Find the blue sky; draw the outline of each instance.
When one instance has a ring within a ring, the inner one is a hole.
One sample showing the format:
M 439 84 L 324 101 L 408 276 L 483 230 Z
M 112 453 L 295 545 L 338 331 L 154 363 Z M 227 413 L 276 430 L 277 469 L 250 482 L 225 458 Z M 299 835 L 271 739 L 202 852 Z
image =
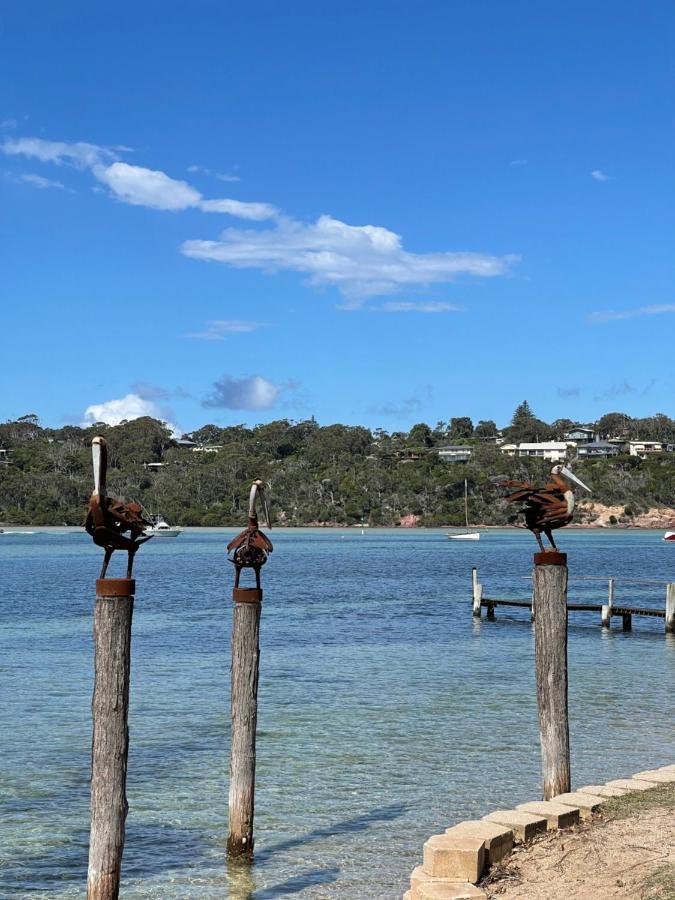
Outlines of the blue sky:
M 399 2 L 119 2 L 115 4 L 24 2 L 3 7 L 0 39 L 1 326 L 2 396 L 0 419 L 36 412 L 47 425 L 157 413 L 187 431 L 209 421 L 224 424 L 308 417 L 399 430 L 460 415 L 506 422 L 523 398 L 544 418 L 591 420 L 609 410 L 673 415 L 675 310 L 673 287 L 673 39 L 675 11 L 671 3 Z

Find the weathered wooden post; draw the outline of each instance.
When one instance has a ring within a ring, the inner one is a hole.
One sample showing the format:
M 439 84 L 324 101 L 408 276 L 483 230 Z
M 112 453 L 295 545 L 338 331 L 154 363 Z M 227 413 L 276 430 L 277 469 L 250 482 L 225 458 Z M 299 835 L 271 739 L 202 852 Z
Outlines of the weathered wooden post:
M 666 594 L 665 623 L 665 632 L 668 633 L 675 634 L 675 583 L 667 583 Z
M 251 489 L 247 528 L 228 544 L 236 572 L 232 598 L 235 604 L 232 627 L 231 696 L 231 752 L 230 763 L 228 855 L 232 857 L 252 857 L 254 842 L 254 811 L 257 711 L 257 698 L 259 674 L 259 636 L 261 608 L 263 594 L 260 581 L 260 571 L 273 547 L 265 535 L 258 530 L 258 519 L 256 511 L 256 498 L 259 493 L 263 503 L 267 525 L 271 528 L 262 482 L 254 481 Z M 239 587 L 239 581 L 242 568 L 251 568 L 255 571 L 256 587 Z
M 608 600 L 607 604 L 602 606 L 601 615 L 601 625 L 606 628 L 611 628 L 611 620 L 613 612 L 613 608 L 614 590 L 615 582 L 613 578 L 609 578 L 608 583 Z
M 95 676 L 92 703 L 93 730 L 91 786 L 91 823 L 87 891 L 87 900 L 111 900 L 118 897 L 127 810 L 126 785 L 128 747 L 128 716 L 132 617 L 134 601 L 134 581 L 125 579 L 100 579 L 97 584 L 94 618 Z
M 477 569 L 476 567 L 472 567 L 472 602 L 473 606 L 472 611 L 472 616 L 480 618 L 481 616 L 481 605 L 482 601 L 483 585 L 478 582 Z
M 566 554 L 555 551 L 545 551 L 534 554 L 533 590 L 536 682 L 541 747 L 544 799 L 548 800 L 559 794 L 569 792 L 571 787 L 568 704 L 567 636 L 568 629 L 567 610 L 567 585 L 568 575 Z
M 94 487 L 85 524 L 95 543 L 105 549 L 104 563 L 96 587 L 94 626 L 95 675 L 92 703 L 93 730 L 91 784 L 91 822 L 87 890 L 87 900 L 114 900 L 118 897 L 127 810 L 126 785 L 128 746 L 128 716 L 131 646 L 131 630 L 135 588 L 135 580 L 131 577 L 134 555 L 141 543 L 148 539 L 142 536 L 144 528 L 150 524 L 142 518 L 138 504 L 124 504 L 106 495 L 107 448 L 103 437 L 95 437 L 92 442 L 94 473 Z M 126 578 L 108 580 L 105 576 L 114 549 L 124 549 L 129 553 Z M 130 532 L 132 537 L 125 537 L 124 532 Z

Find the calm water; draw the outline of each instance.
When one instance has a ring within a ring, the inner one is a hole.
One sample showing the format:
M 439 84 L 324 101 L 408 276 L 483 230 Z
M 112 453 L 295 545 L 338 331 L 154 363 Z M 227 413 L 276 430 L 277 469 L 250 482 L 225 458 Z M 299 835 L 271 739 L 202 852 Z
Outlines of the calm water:
M 539 796 L 539 756 L 533 680 L 533 635 L 526 610 L 497 610 L 496 622 L 471 620 L 470 566 L 477 565 L 488 596 L 528 596 L 533 538 L 526 532 L 491 532 L 478 543 L 450 543 L 438 532 L 274 531 L 275 551 L 264 573 L 256 810 L 256 863 L 251 873 L 226 870 L 229 665 L 232 572 L 223 551 L 231 531 L 199 531 L 143 546 L 135 562 L 138 590 L 134 615 L 127 836 L 123 870 L 124 898 L 399 898 L 427 837 L 462 819 Z M 80 897 L 86 880 L 92 672 L 92 595 L 101 555 L 84 534 L 63 533 L 0 537 L 0 702 L 2 830 L 0 897 Z M 672 693 L 675 682 L 675 640 L 663 635 L 663 620 L 635 619 L 632 634 L 602 633 L 595 616 L 570 615 L 570 709 L 574 783 L 580 785 L 675 761 Z M 675 546 L 664 544 L 656 532 L 569 532 L 560 541 L 570 555 L 570 575 L 612 575 L 675 581 Z M 665 587 L 618 583 L 616 599 L 663 606 Z M 605 595 L 606 586 L 571 582 L 570 597 L 588 600 Z

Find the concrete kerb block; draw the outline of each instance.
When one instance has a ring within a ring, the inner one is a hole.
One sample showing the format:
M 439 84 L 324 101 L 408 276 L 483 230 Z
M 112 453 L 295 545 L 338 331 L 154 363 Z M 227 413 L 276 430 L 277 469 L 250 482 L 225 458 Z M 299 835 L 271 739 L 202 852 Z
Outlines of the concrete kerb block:
M 650 770 L 637 773 L 632 777 L 635 779 L 660 784 L 675 783 L 675 770 L 671 771 L 657 770 Z
M 444 877 L 436 877 L 428 875 L 420 865 L 413 870 L 411 875 L 410 900 L 425 900 L 433 896 L 434 889 L 440 892 L 436 894 L 434 900 L 470 900 L 486 896 L 484 892 L 473 884 L 466 881 L 460 881 Z
M 417 900 L 474 900 L 474 898 L 486 898 L 487 894 L 479 888 L 467 882 L 461 883 L 460 882 L 440 884 L 442 883 L 423 885 L 420 888 Z
M 614 787 L 608 787 L 605 785 L 590 785 L 575 789 L 575 793 L 589 794 L 598 797 L 609 799 L 624 796 L 630 792 L 626 789 L 622 789 Z
M 644 791 L 655 787 L 655 783 L 634 779 L 618 779 L 616 780 L 608 781 L 605 786 L 625 789 L 630 792 L 633 791 Z
M 423 870 L 428 875 L 456 881 L 467 881 L 475 884 L 481 877 L 486 863 L 485 841 L 479 837 L 441 834 L 430 837 L 423 846 Z
M 550 801 L 530 802 L 517 805 L 516 809 L 545 817 L 547 821 L 548 830 L 553 830 L 559 828 L 564 829 L 579 823 L 580 816 L 580 812 L 578 807 L 563 805 L 552 800 Z
M 484 820 L 508 827 L 513 831 L 516 843 L 527 843 L 534 839 L 538 834 L 545 833 L 547 829 L 547 821 L 545 817 L 536 815 L 518 810 L 497 810 L 483 817 Z
M 579 809 L 581 817 L 585 819 L 592 817 L 593 813 L 598 812 L 603 804 L 607 802 L 606 798 L 582 792 L 568 792 L 553 797 L 554 802 Z
M 514 832 L 509 827 L 482 819 L 480 820 L 469 820 L 460 822 L 450 828 L 446 829 L 446 835 L 470 836 L 479 838 L 484 841 L 488 865 L 494 865 L 510 852 L 513 846 L 514 838 Z

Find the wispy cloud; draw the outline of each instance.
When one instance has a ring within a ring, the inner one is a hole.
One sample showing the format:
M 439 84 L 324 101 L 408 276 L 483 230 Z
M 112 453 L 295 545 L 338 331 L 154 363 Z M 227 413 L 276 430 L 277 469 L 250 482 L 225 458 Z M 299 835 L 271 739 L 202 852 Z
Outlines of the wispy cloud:
M 107 167 L 95 166 L 92 171 L 97 179 L 108 186 L 116 198 L 132 205 L 138 205 L 156 209 L 176 211 L 192 208 L 198 208 L 205 212 L 224 213 L 241 219 L 260 220 L 274 218 L 277 214 L 277 209 L 268 203 L 244 202 L 231 199 L 204 199 L 199 191 L 185 181 L 174 179 L 159 170 L 153 170 L 121 162 L 116 162 Z
M 641 316 L 658 315 L 662 314 L 675 313 L 675 304 L 657 304 L 653 305 L 623 310 L 618 310 L 597 311 L 592 313 L 589 317 L 588 321 L 594 324 L 600 324 L 612 321 L 624 320 Z
M 1 121 L 0 122 L 0 130 L 12 130 L 16 128 L 18 124 L 15 119 L 6 119 Z
M 387 401 L 367 407 L 366 413 L 370 415 L 378 415 L 401 419 L 406 419 L 419 412 L 425 407 L 426 403 L 432 399 L 433 393 L 432 386 L 427 384 L 420 387 L 410 396 L 401 400 Z
M 598 392 L 593 399 L 597 401 L 604 401 L 608 400 L 636 394 L 643 396 L 647 396 L 658 383 L 657 378 L 652 378 L 642 387 L 638 387 L 625 380 L 612 384 L 603 391 Z
M 558 387 L 556 391 L 557 396 L 563 398 L 570 398 L 579 397 L 581 392 L 579 387 Z
M 126 163 L 120 160 L 119 153 L 129 151 L 126 147 L 105 147 L 83 142 L 70 143 L 44 140 L 40 138 L 7 138 L 0 146 L 0 150 L 6 155 L 36 159 L 46 163 L 71 166 L 78 169 L 89 169 L 97 180 L 108 187 L 113 197 L 125 203 L 167 211 L 175 211 L 197 208 L 205 212 L 227 214 L 237 218 L 258 221 L 274 218 L 278 212 L 272 204 L 256 202 L 245 202 L 229 198 L 207 199 L 195 188 L 186 181 L 172 178 L 164 172 Z
M 245 320 L 209 320 L 204 330 L 185 334 L 184 337 L 189 338 L 213 341 L 218 340 L 223 340 L 228 334 L 247 333 L 251 333 L 265 326 L 265 323 Z
M 366 297 L 393 293 L 402 288 L 449 282 L 460 276 L 493 277 L 507 273 L 519 257 L 510 255 L 501 257 L 469 252 L 414 253 L 404 250 L 400 236 L 385 228 L 371 225 L 352 226 L 324 214 L 315 223 L 306 223 L 282 217 L 273 228 L 254 230 L 226 229 L 218 240 L 187 240 L 180 248 L 185 255 L 196 259 L 221 262 L 237 268 L 255 268 L 269 272 L 291 270 L 308 275 L 310 284 L 318 286 L 333 286 L 339 289 L 351 307 L 361 306 Z
M 12 156 L 20 156 L 37 159 L 43 162 L 50 162 L 58 165 L 69 164 L 79 168 L 88 168 L 108 160 L 118 159 L 118 155 L 115 150 L 84 142 L 69 143 L 44 140 L 39 138 L 7 138 L 0 148 L 4 154 Z
M 285 391 L 297 386 L 296 382 L 289 382 L 285 384 L 275 384 L 259 375 L 237 378 L 225 374 L 220 380 L 215 382 L 213 386 L 213 392 L 201 403 L 204 408 L 221 408 L 241 410 L 264 410 L 272 408 L 281 394 Z
M 525 159 L 515 159 L 515 160 L 510 161 L 509 166 L 514 167 L 522 167 L 527 165 L 529 160 Z
M 179 429 L 170 420 L 170 410 L 160 407 L 152 401 L 144 399 L 137 394 L 130 393 L 123 397 L 93 404 L 87 407 L 83 415 L 82 426 L 87 427 L 96 423 L 101 422 L 114 426 L 123 422 L 147 416 L 164 421 L 173 434 L 180 433 Z
M 19 183 L 27 184 L 39 189 L 55 189 L 66 190 L 65 185 L 60 181 L 46 178 L 37 174 L 30 173 L 25 173 L 12 178 Z
M 138 381 L 131 386 L 131 391 L 145 400 L 166 400 L 173 397 L 180 398 L 185 398 L 191 395 L 181 387 L 173 388 L 167 388 L 148 382 L 142 381 Z
M 230 173 L 221 173 L 199 165 L 194 164 L 187 167 L 187 171 L 191 173 L 200 173 L 217 179 L 224 182 L 235 183 L 241 180 L 238 175 Z
M 605 182 L 611 179 L 611 176 L 608 175 L 601 170 L 597 169 L 591 172 L 590 174 L 593 179 L 600 182 Z
M 606 400 L 626 396 L 637 392 L 637 388 L 636 388 L 626 380 L 611 385 L 603 391 L 598 393 L 594 396 L 594 400 Z
M 335 287 L 345 299 L 344 308 L 361 308 L 367 298 L 451 282 L 460 277 L 491 278 L 508 274 L 520 257 L 514 255 L 497 256 L 479 252 L 459 251 L 416 253 L 404 249 L 401 237 L 386 228 L 369 224 L 354 226 L 324 214 L 314 222 L 302 222 L 283 215 L 270 203 L 241 201 L 229 198 L 206 198 L 188 181 L 172 178 L 163 171 L 130 164 L 121 160 L 119 154 L 128 151 L 126 147 L 105 147 L 83 142 L 72 143 L 49 141 L 38 138 L 8 138 L 0 146 L 0 151 L 8 155 L 37 159 L 43 162 L 89 170 L 98 182 L 107 187 L 112 197 L 127 204 L 171 212 L 194 209 L 260 222 L 276 220 L 270 227 L 253 229 L 226 229 L 217 240 L 186 240 L 180 251 L 190 258 L 220 262 L 235 268 L 252 268 L 267 272 L 294 271 L 306 275 L 311 285 Z M 391 312 L 448 312 L 459 310 L 450 304 L 430 302 L 410 305 L 406 301 L 385 310 Z
M 431 314 L 450 312 L 462 312 L 466 309 L 460 305 L 451 304 L 443 301 L 436 301 L 422 302 L 418 303 L 409 301 L 389 301 L 376 308 L 382 311 L 393 313 L 406 313 L 411 312 Z

